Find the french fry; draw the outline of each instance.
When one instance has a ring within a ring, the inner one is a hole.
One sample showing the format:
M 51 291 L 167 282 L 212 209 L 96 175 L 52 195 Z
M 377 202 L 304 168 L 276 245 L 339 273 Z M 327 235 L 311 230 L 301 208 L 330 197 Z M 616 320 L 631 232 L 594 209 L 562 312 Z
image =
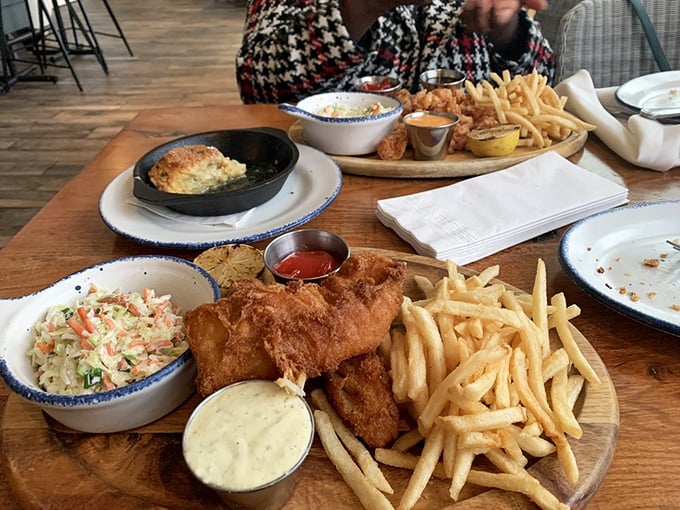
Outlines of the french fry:
M 396 439 L 392 446 L 392 449 L 398 451 L 406 451 L 410 449 L 419 443 L 424 439 L 422 435 L 416 427 L 403 434 Z
M 476 85 L 466 81 L 466 90 L 476 105 L 482 107 L 492 105 L 499 123 L 513 123 L 521 126 L 521 137 L 519 146 L 532 146 L 538 148 L 549 147 L 554 140 L 563 140 L 573 133 L 594 130 L 596 126 L 583 121 L 565 110 L 566 97 L 561 97 L 547 83 L 547 78 L 535 72 L 524 76 L 518 75 L 511 78 L 508 73 L 502 77 L 495 73 L 490 73 L 489 80 L 485 80 Z
M 425 443 L 423 450 L 413 471 L 413 473 L 398 505 L 398 510 L 409 510 L 414 506 L 420 497 L 434 471 L 443 450 L 444 432 L 441 427 L 435 426 L 430 435 L 426 437 Z
M 555 374 L 560 370 L 564 368 L 568 368 L 570 364 L 570 360 L 567 351 L 563 348 L 559 348 L 554 351 L 546 358 L 544 358 L 542 367 L 543 381 L 546 382 L 554 377 Z
M 577 440 L 584 433 L 576 417 L 575 407 L 585 383 L 597 384 L 599 379 L 574 339 L 569 321 L 581 313 L 576 305 L 568 306 L 562 293 L 548 298 L 545 263 L 538 260 L 532 294 L 520 294 L 495 280 L 499 273 L 498 266 L 489 267 L 477 275 L 466 278 L 450 260 L 446 264 L 446 276 L 435 282 L 420 277 L 415 281 L 425 297 L 417 302 L 405 297 L 401 310 L 401 325 L 395 327 L 383 345 L 388 350 L 395 399 L 405 404 L 418 426 L 401 435 L 390 449 L 377 448 L 371 461 L 411 471 L 409 482 L 400 499 L 399 509 L 408 510 L 417 504 L 432 476 L 450 479 L 449 496 L 457 502 L 466 483 L 524 493 L 541 508 L 562 509 L 567 508 L 526 470 L 530 459 L 556 454 L 566 480 L 575 484 L 580 474 L 568 436 Z M 555 109 L 563 106 L 542 77 L 536 75 L 521 81 L 505 73 L 491 78 L 500 89 L 490 101 L 502 106 L 504 101 L 513 101 L 530 111 L 548 101 Z M 365 506 L 373 495 L 357 480 L 355 469 L 341 464 L 346 476 Z M 345 443 L 343 427 L 337 426 L 334 434 L 358 461 L 363 455 L 350 438 Z M 479 470 L 475 458 L 483 456 L 489 461 L 480 465 L 495 472 Z M 370 470 L 351 461 L 365 480 Z M 479 85 L 471 93 L 485 98 L 486 87 Z M 549 129 L 561 136 L 565 131 L 554 123 Z M 381 484 L 374 480 L 370 485 L 373 489 Z M 334 415 L 331 408 L 326 417 Z
M 459 499 L 460 492 L 467 481 L 473 463 L 476 455 L 472 450 L 459 450 L 455 460 L 453 472 L 451 478 L 451 482 L 449 492 L 450 497 L 455 501 Z
M 522 493 L 526 495 L 540 507 L 547 510 L 559 509 L 560 510 L 569 510 L 568 506 L 562 503 L 551 493 L 534 478 L 525 471 L 517 473 L 491 473 L 478 470 L 470 470 L 467 478 L 470 483 L 487 487 L 493 487 Z
M 568 324 L 566 308 L 566 301 L 563 293 L 559 293 L 552 297 L 551 302 L 556 308 L 554 315 L 556 323 L 555 328 L 564 347 L 567 351 L 571 360 L 581 375 L 585 377 L 590 383 L 601 383 L 600 378 L 590 365 L 576 343 L 570 330 Z
M 408 307 L 410 303 L 405 299 L 402 308 L 402 319 L 407 328 L 406 335 L 408 369 L 408 390 L 407 395 L 412 401 L 417 402 L 427 399 L 428 392 L 427 379 L 427 363 L 425 355 L 424 347 L 414 321 Z M 408 327 L 409 323 L 412 327 Z
M 472 317 L 487 320 L 494 320 L 516 327 L 520 327 L 521 321 L 518 317 L 515 311 L 480 304 L 476 304 L 454 301 L 448 301 L 444 302 L 432 302 L 426 307 L 430 313 L 438 313 L 443 312 L 461 316 Z
M 427 365 L 427 372 L 428 394 L 441 383 L 447 373 L 443 342 L 436 323 L 432 315 L 422 308 L 417 306 L 411 306 L 409 309 L 410 315 L 413 319 L 423 341 Z
M 585 378 L 580 375 L 570 375 L 568 382 L 568 401 L 570 409 L 574 409 L 575 404 L 580 394 L 581 394 L 582 388 L 585 382 Z
M 431 395 L 419 418 L 419 424 L 421 431 L 426 433 L 434 426 L 435 421 L 447 404 L 449 391 L 454 385 L 458 384 L 468 376 L 483 368 L 487 365 L 500 360 L 505 353 L 504 349 L 478 351 L 462 364 L 460 365 L 447 376 Z
M 393 506 L 383 493 L 370 483 L 339 440 L 328 414 L 319 410 L 314 410 L 314 417 L 316 430 L 326 454 L 347 484 L 357 496 L 363 507 L 368 510 L 378 509 L 385 510 L 394 510 Z
M 551 390 L 551 398 L 552 406 L 555 412 L 555 417 L 562 431 L 577 439 L 582 436 L 582 429 L 573 413 L 568 397 L 568 380 L 567 367 L 564 367 L 556 373 L 552 379 Z
M 359 467 L 369 482 L 380 491 L 390 494 L 395 493 L 377 463 L 373 458 L 362 442 L 358 440 L 346 426 L 328 400 L 325 393 L 319 387 L 311 392 L 311 399 L 314 405 L 320 410 L 326 413 L 328 419 L 332 425 L 336 435 L 355 459 Z
M 496 410 L 489 410 L 484 412 L 454 416 L 444 416 L 439 418 L 439 422 L 457 434 L 474 431 L 484 431 L 498 429 L 514 423 L 526 420 L 526 410 L 520 406 Z
M 421 456 L 405 452 L 397 451 L 393 449 L 380 448 L 376 448 L 374 454 L 377 461 L 383 464 L 393 467 L 407 469 L 413 471 L 416 467 L 416 466 L 420 457 Z M 442 464 L 438 463 L 435 467 L 432 475 L 443 480 L 449 477 L 445 472 Z
M 391 331 L 392 339 L 390 357 L 390 373 L 392 381 L 392 390 L 395 400 L 399 403 L 407 401 L 408 395 L 408 370 L 406 348 L 406 338 L 403 331 L 395 328 Z

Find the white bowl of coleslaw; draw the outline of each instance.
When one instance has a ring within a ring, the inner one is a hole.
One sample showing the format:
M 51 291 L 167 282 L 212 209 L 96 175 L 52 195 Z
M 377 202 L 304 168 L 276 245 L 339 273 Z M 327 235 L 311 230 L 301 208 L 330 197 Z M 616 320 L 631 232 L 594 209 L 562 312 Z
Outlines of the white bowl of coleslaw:
M 279 105 L 279 109 L 300 119 L 304 142 L 324 152 L 334 155 L 357 156 L 370 154 L 376 151 L 380 141 L 392 132 L 403 110 L 403 105 L 396 98 L 374 93 L 352 92 L 329 92 L 308 97 L 295 104 L 283 103 Z
M 182 318 L 183 312 L 221 297 L 219 287 L 206 271 L 187 260 L 168 256 L 135 256 L 116 259 L 89 267 L 65 277 L 47 288 L 29 295 L 0 301 L 0 375 L 11 390 L 21 397 L 37 405 L 58 422 L 81 432 L 108 433 L 132 429 L 152 422 L 175 409 L 194 392 L 195 363 L 184 337 Z

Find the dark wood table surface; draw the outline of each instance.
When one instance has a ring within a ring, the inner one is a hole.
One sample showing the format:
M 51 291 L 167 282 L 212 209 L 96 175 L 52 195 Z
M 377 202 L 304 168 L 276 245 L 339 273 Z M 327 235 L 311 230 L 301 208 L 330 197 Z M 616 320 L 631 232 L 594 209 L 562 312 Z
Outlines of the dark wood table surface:
M 492 264 L 500 264 L 502 280 L 523 290 L 532 289 L 536 258 L 542 257 L 547 264 L 549 293 L 564 291 L 569 302 L 577 304 L 583 311 L 573 322 L 599 353 L 615 384 L 620 406 L 620 429 L 614 460 L 598 492 L 588 508 L 677 508 L 680 501 L 680 338 L 651 329 L 610 310 L 596 302 L 573 283 L 561 269 L 557 254 L 559 240 L 564 228 L 554 233 L 513 247 L 469 265 L 473 269 L 480 270 Z M 272 105 L 228 106 L 153 109 L 140 113 L 0 251 L 0 298 L 20 296 L 40 289 L 78 269 L 106 260 L 125 255 L 164 253 L 192 259 L 198 252 L 153 248 L 137 244 L 111 232 L 98 216 L 98 199 L 108 183 L 154 146 L 181 135 L 219 129 L 271 126 L 286 129 L 292 124 L 292 118 L 281 113 Z M 452 183 L 454 179 L 385 179 L 344 174 L 342 191 L 330 206 L 305 226 L 322 228 L 339 233 L 353 246 L 371 247 L 413 253 L 412 248 L 377 220 L 375 214 L 377 200 L 429 189 Z M 680 167 L 664 173 L 639 169 L 622 160 L 591 136 L 585 148 L 570 158 L 585 168 L 610 177 L 628 187 L 630 203 L 680 199 Z M 19 500 L 4 475 L 0 480 L 0 508 L 20 508 Z M 10 391 L 0 383 L 0 407 L 3 411 Z M 253 244 L 261 248 L 267 244 L 265 240 Z M 59 473 L 45 473 L 46 477 L 59 477 Z

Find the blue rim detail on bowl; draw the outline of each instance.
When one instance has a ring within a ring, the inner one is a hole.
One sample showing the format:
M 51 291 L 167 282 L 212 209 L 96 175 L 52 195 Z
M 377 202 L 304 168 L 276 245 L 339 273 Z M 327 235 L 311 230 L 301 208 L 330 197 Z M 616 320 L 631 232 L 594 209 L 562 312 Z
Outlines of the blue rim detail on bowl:
M 360 117 L 333 117 L 323 116 L 304 110 L 298 110 L 298 113 L 304 115 L 311 120 L 325 123 L 336 124 L 356 124 L 372 122 L 391 117 L 400 115 L 403 110 L 403 105 L 400 103 L 392 109 L 388 111 L 375 115 Z M 284 105 L 280 105 L 280 109 L 285 112 L 288 112 Z
M 590 296 L 600 303 L 617 312 L 631 319 L 665 333 L 680 336 L 680 323 L 674 323 L 638 312 L 633 308 L 624 306 L 608 297 L 608 295 L 598 289 L 585 279 L 581 275 L 569 259 L 568 254 L 571 237 L 579 228 L 583 224 L 588 222 L 594 218 L 616 213 L 622 209 L 636 209 L 667 204 L 676 204 L 680 202 L 676 200 L 666 200 L 664 201 L 638 203 L 613 209 L 594 214 L 575 223 L 567 230 L 560 241 L 558 253 L 558 259 L 565 273 L 583 290 Z
M 94 406 L 134 394 L 163 379 L 170 373 L 192 361 L 193 357 L 192 352 L 188 350 L 161 369 L 141 380 L 113 390 L 98 393 L 83 395 L 61 395 L 30 387 L 19 381 L 11 372 L 4 358 L 0 358 L 0 373 L 8 388 L 27 400 L 39 404 L 62 408 L 68 408 L 76 406 Z M 43 291 L 93 268 L 121 262 L 143 260 L 163 259 L 189 266 L 209 282 L 213 292 L 213 297 L 217 300 L 221 295 L 219 287 L 214 279 L 204 269 L 185 259 L 166 255 L 142 255 L 138 256 L 127 256 L 92 265 L 70 274 L 37 292 Z M 21 299 L 37 293 L 13 299 Z

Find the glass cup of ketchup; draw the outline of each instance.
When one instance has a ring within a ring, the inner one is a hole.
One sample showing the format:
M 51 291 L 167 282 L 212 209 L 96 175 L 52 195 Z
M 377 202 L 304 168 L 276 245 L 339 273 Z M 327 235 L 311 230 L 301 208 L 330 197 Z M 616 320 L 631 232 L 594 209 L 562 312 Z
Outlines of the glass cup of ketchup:
M 284 234 L 276 238 L 264 250 L 264 261 L 266 266 L 272 273 L 276 281 L 284 283 L 294 280 L 302 280 L 306 282 L 319 282 L 338 270 L 350 254 L 349 246 L 340 236 L 324 230 L 314 229 L 301 229 Z

